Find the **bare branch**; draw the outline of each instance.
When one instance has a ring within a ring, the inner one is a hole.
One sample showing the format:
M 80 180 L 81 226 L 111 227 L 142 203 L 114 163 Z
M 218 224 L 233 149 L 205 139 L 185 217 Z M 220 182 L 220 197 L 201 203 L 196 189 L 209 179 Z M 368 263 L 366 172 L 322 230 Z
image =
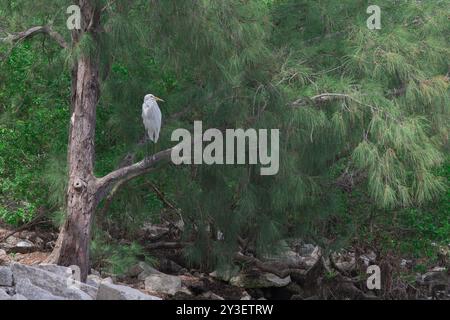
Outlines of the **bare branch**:
M 98 185 L 99 199 L 103 198 L 105 192 L 110 189 L 112 185 L 122 181 L 127 181 L 133 178 L 149 172 L 153 170 L 157 164 L 169 159 L 172 152 L 177 146 L 164 150 L 157 153 L 151 156 L 145 158 L 139 162 L 118 169 L 97 180 Z
M 28 30 L 13 34 L 8 34 L 7 38 L 0 38 L 0 42 L 6 42 L 15 43 L 34 36 L 38 34 L 45 34 L 49 36 L 58 43 L 59 46 L 63 48 L 67 48 L 69 47 L 62 35 L 52 29 L 52 27 L 48 25 L 44 26 L 36 26 L 29 29 Z
M 326 102 L 334 100 L 351 100 L 360 105 L 366 107 L 370 109 L 372 113 L 381 113 L 395 122 L 399 122 L 399 119 L 388 112 L 376 106 L 370 105 L 348 94 L 340 93 L 324 93 L 311 97 L 305 97 L 298 99 L 291 103 L 292 108 L 306 107 L 308 104 L 312 104 L 319 105 Z
M 312 97 L 302 98 L 298 99 L 293 102 L 292 101 L 292 106 L 297 107 L 305 106 L 309 102 L 317 103 L 321 103 L 326 102 L 331 100 L 346 99 L 353 99 L 350 95 L 346 94 L 338 93 L 323 93 Z

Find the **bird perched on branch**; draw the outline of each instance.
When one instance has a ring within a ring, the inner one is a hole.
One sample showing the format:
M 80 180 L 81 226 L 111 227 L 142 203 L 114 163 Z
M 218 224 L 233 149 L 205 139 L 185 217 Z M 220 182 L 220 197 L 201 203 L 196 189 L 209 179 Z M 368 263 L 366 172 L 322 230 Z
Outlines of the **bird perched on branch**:
M 149 138 L 152 142 L 156 144 L 158 140 L 161 127 L 162 115 L 159 107 L 157 101 L 165 101 L 157 97 L 152 94 L 147 94 L 144 98 L 144 102 L 142 106 L 142 117 L 145 128 Z

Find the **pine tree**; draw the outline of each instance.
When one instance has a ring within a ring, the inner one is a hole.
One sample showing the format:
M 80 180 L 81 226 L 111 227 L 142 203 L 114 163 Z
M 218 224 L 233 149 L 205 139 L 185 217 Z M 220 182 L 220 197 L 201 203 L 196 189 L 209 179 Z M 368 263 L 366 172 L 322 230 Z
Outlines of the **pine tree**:
M 118 185 L 125 189 L 122 208 L 147 193 L 139 184 L 127 181 L 151 178 L 138 176 L 149 170 L 148 166 L 138 169 L 113 171 L 130 151 L 139 159 L 144 155 L 139 144 L 143 131 L 139 123 L 141 98 L 146 93 L 156 91 L 168 101 L 163 107 L 164 122 L 159 150 L 167 150 L 174 144 L 169 140 L 172 130 L 179 127 L 191 129 L 194 120 L 202 120 L 204 128 L 280 128 L 280 172 L 275 176 L 260 176 L 258 165 L 218 166 L 188 166 L 160 168 L 151 175 L 179 207 L 186 223 L 184 236 L 195 243 L 186 251 L 195 263 L 212 265 L 230 262 L 237 250 L 246 250 L 260 256 L 273 251 L 286 236 L 304 236 L 315 220 L 336 209 L 335 202 L 340 183 L 350 183 L 348 177 L 361 176 L 373 203 L 383 209 L 417 205 L 431 200 L 446 187 L 432 170 L 441 163 L 448 140 L 449 106 L 449 45 L 448 1 L 377 1 L 382 11 L 382 30 L 369 30 L 366 25 L 368 1 L 295 0 L 253 1 L 99 1 L 79 0 L 83 16 L 83 31 L 73 31 L 70 45 L 63 15 L 57 15 L 51 26 L 40 30 L 62 48 L 60 60 L 72 69 L 72 94 L 71 113 L 76 115 L 70 131 L 67 221 L 60 237 L 64 249 L 57 262 L 64 264 L 80 264 L 86 276 L 90 225 L 94 211 L 106 195 Z M 66 1 L 56 1 L 46 8 L 26 1 L 15 1 L 14 4 L 0 5 L 1 13 L 7 15 L 5 30 L 25 30 L 31 25 L 47 25 L 48 16 L 65 9 Z M 8 36 L 7 41 L 16 43 L 37 33 Z M 78 160 L 85 165 L 80 182 L 74 172 Z M 96 185 L 95 197 L 86 197 L 85 189 Z M 83 234 L 66 230 L 75 225 L 83 225 Z M 339 180 L 332 173 L 339 164 L 344 168 Z M 95 150 L 95 135 L 106 137 Z M 96 109 L 101 127 L 94 133 Z M 222 231 L 225 240 L 218 241 L 214 231 Z M 82 97 L 76 85 L 85 84 Z M 116 161 L 106 164 L 112 153 Z

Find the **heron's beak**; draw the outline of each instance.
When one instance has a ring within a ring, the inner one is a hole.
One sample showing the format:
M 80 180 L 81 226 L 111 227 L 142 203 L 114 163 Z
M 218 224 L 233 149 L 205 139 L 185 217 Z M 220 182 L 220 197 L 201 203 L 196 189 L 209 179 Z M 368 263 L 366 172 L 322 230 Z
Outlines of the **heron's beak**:
M 157 101 L 166 102 L 164 100 L 160 98 L 155 96 L 155 98 Z

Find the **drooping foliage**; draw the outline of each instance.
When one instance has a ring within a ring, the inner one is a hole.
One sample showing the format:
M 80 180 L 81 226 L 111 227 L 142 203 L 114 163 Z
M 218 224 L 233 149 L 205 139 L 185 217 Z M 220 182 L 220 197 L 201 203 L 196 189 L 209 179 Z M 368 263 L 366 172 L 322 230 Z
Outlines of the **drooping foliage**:
M 101 55 L 102 93 L 98 109 L 96 174 L 103 175 L 120 165 L 128 153 L 137 161 L 145 154 L 140 109 L 143 95 L 151 92 L 167 100 L 161 105 L 164 123 L 158 150 L 171 146 L 170 135 L 176 127 L 192 130 L 193 120 L 201 120 L 204 128 L 280 128 L 280 170 L 276 176 L 261 176 L 256 165 L 218 165 L 166 166 L 149 175 L 138 178 L 121 187 L 105 217 L 106 225 L 117 224 L 128 235 L 144 221 L 157 219 L 163 205 L 149 186 L 156 184 L 170 201 L 180 208 L 185 224 L 184 237 L 195 243 L 186 250 L 193 262 L 209 266 L 227 262 L 238 249 L 238 238 L 245 240 L 256 254 L 271 252 L 286 237 L 309 237 L 325 243 L 323 223 L 347 213 L 344 190 L 358 185 L 374 210 L 386 211 L 419 206 L 437 198 L 447 186 L 435 170 L 444 161 L 448 146 L 449 100 L 449 1 L 377 1 L 382 11 L 382 30 L 369 30 L 366 25 L 368 1 L 359 0 L 335 1 L 330 0 L 218 1 L 128 1 L 120 0 L 108 5 L 108 1 L 97 1 L 105 9 L 102 21 L 104 32 L 97 43 L 87 36 L 77 48 L 61 50 L 54 44 L 31 39 L 17 45 L 3 62 L 0 73 L 0 106 L 2 112 L 0 156 L 1 184 L 0 203 L 5 215 L 16 217 L 7 204 L 27 200 L 35 206 L 47 205 L 54 211 L 62 211 L 64 202 L 65 158 L 70 90 L 69 76 L 71 61 L 82 49 Z M 69 39 L 64 13 L 68 3 L 57 0 L 46 6 L 24 1 L 14 1 L 0 7 L 0 13 L 8 19 L 0 27 L 13 31 L 53 21 L 54 27 Z M 224 240 L 217 241 L 217 230 L 224 234 Z M 9 46 L 2 47 L 0 51 L 8 54 Z M 35 188 L 43 182 L 49 189 Z M 18 158 L 21 149 L 26 156 Z

